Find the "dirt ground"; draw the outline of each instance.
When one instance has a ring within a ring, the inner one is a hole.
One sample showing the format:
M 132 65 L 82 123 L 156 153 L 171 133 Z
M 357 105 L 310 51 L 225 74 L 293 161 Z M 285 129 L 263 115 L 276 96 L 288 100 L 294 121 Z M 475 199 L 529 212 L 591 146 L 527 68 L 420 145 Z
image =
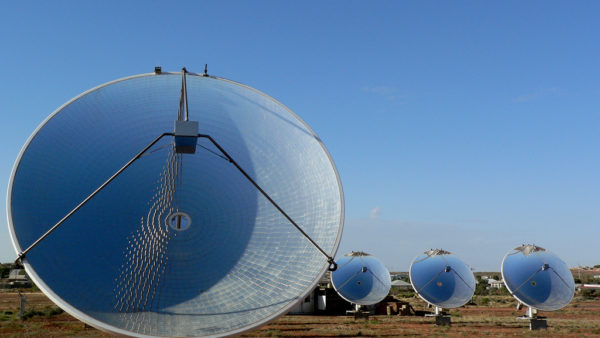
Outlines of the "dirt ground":
M 363 336 L 382 337 L 415 336 L 558 336 L 587 337 L 600 336 L 600 299 L 586 300 L 579 297 L 574 298 L 570 305 L 560 311 L 539 313 L 547 317 L 548 329 L 530 332 L 527 321 L 515 319 L 523 314 L 525 310 L 517 311 L 511 298 L 507 296 L 489 296 L 485 306 L 479 305 L 470 305 L 449 311 L 453 325 L 449 327 L 435 327 L 433 318 L 409 316 L 387 316 L 383 315 L 371 316 L 368 320 L 362 319 L 356 320 L 352 317 L 340 316 L 284 316 L 269 324 L 246 334 L 246 337 L 349 337 Z M 81 337 L 106 337 L 111 336 L 86 325 L 62 311 L 41 293 L 26 293 L 27 301 L 26 319 L 22 320 L 18 319 L 19 297 L 16 292 L 0 292 L 0 336 L 23 337 L 39 336 L 50 337 L 72 336 Z M 416 310 L 423 310 L 425 304 L 417 298 L 404 299 L 410 302 Z M 479 304 L 481 300 L 476 298 L 475 302 Z

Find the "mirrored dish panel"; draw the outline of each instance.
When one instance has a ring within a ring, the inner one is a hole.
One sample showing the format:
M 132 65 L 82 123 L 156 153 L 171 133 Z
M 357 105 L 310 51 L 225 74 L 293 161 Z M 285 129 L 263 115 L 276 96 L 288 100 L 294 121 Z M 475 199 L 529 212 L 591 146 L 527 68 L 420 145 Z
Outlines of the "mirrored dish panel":
M 390 273 L 380 260 L 370 255 L 363 252 L 352 252 L 340 258 L 337 262 L 339 268 L 331 273 L 331 277 L 332 283 L 335 289 L 341 297 L 354 304 L 363 305 L 369 305 L 378 303 L 388 295 L 391 285 Z
M 506 287 L 517 300 L 526 305 L 539 310 L 548 311 L 558 310 L 569 304 L 575 292 L 574 280 L 571 272 L 565 263 L 554 254 L 538 246 L 527 244 L 518 247 L 508 252 L 502 261 L 502 274 Z
M 328 267 L 327 259 L 239 172 L 207 138 L 198 138 L 195 154 L 174 152 L 174 137 L 165 136 L 25 256 L 23 263 L 37 285 L 58 305 L 76 317 L 98 328 L 118 334 L 160 336 L 197 336 L 235 334 L 254 328 L 286 312 L 312 290 Z M 58 109 L 34 132 L 19 155 L 10 180 L 8 196 L 9 227 L 16 252 L 22 252 L 153 140 L 164 132 L 173 132 L 178 113 L 182 81 L 180 72 L 132 76 L 111 82 L 81 94 Z M 337 172 L 327 150 L 312 130 L 288 108 L 259 91 L 225 79 L 187 74 L 189 121 L 199 121 L 199 133 L 210 135 L 279 205 L 324 251 L 333 256 L 337 250 L 343 225 L 343 196 Z
M 412 286 L 419 296 L 432 305 L 442 308 L 454 308 L 459 307 L 465 304 L 472 298 L 475 288 L 475 278 L 470 268 L 462 261 L 457 257 L 449 252 L 437 249 L 432 249 L 416 257 L 411 264 L 409 273 Z

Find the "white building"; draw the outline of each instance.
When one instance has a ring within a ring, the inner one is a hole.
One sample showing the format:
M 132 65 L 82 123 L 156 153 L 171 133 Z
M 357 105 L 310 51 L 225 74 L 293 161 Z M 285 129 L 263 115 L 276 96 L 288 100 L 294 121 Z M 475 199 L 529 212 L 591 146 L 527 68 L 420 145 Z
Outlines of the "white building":
M 499 281 L 492 278 L 488 278 L 487 281 L 490 288 L 495 288 L 499 289 L 503 287 L 504 285 L 503 279 Z

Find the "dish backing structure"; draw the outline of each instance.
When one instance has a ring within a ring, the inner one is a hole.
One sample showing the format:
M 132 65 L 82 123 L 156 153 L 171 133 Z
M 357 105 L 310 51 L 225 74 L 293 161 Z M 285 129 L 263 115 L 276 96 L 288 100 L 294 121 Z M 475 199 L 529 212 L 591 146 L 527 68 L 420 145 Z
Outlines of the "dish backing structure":
M 310 292 L 333 262 L 343 227 L 343 194 L 336 168 L 320 139 L 299 117 L 276 100 L 248 86 L 206 74 L 166 73 L 157 68 L 154 73 L 132 76 L 106 83 L 75 97 L 50 115 L 33 133 L 18 156 L 10 179 L 7 203 L 10 234 L 20 260 L 35 283 L 62 309 L 96 328 L 118 334 L 138 336 L 215 336 L 235 334 L 257 327 L 287 312 Z
M 370 305 L 378 303 L 388 295 L 391 285 L 390 273 L 380 260 L 364 252 L 352 252 L 345 255 L 337 261 L 338 268 L 331 273 L 331 280 L 335 290 L 341 297 L 350 302 L 357 305 Z

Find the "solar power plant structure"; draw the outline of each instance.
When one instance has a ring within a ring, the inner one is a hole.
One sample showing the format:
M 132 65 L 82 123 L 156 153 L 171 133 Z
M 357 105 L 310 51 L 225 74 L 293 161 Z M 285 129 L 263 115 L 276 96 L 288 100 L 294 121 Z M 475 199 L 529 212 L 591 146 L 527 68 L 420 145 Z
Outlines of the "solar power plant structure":
M 370 255 L 363 252 L 352 252 L 340 258 L 337 262 L 339 268 L 331 273 L 332 283 L 335 289 L 341 297 L 354 304 L 361 305 L 370 305 L 378 303 L 388 295 L 391 285 L 391 280 L 389 272 L 380 260 Z
M 327 259 L 335 255 L 343 227 L 343 195 L 337 171 L 325 147 L 309 126 L 282 104 L 255 89 L 226 79 L 187 73 L 156 72 L 123 78 L 92 89 L 72 99 L 49 116 L 30 137 L 16 161 L 9 184 L 8 199 L 9 228 L 14 246 L 31 278 L 56 304 L 77 318 L 97 328 L 117 334 L 140 336 L 216 336 L 237 334 L 261 325 L 285 313 L 312 290 L 330 265 Z
M 417 256 L 411 264 L 409 274 L 412 286 L 419 296 L 429 303 L 440 308 L 454 308 L 459 307 L 465 304 L 472 298 L 475 288 L 475 279 L 473 274 L 469 267 L 457 257 L 449 252 L 437 249 L 425 251 L 422 255 Z
M 513 296 L 522 303 L 532 308 L 545 311 L 552 311 L 560 309 L 569 304 L 575 292 L 574 279 L 567 265 L 553 253 L 535 245 L 526 244 L 509 251 L 503 259 L 501 271 L 506 286 Z

